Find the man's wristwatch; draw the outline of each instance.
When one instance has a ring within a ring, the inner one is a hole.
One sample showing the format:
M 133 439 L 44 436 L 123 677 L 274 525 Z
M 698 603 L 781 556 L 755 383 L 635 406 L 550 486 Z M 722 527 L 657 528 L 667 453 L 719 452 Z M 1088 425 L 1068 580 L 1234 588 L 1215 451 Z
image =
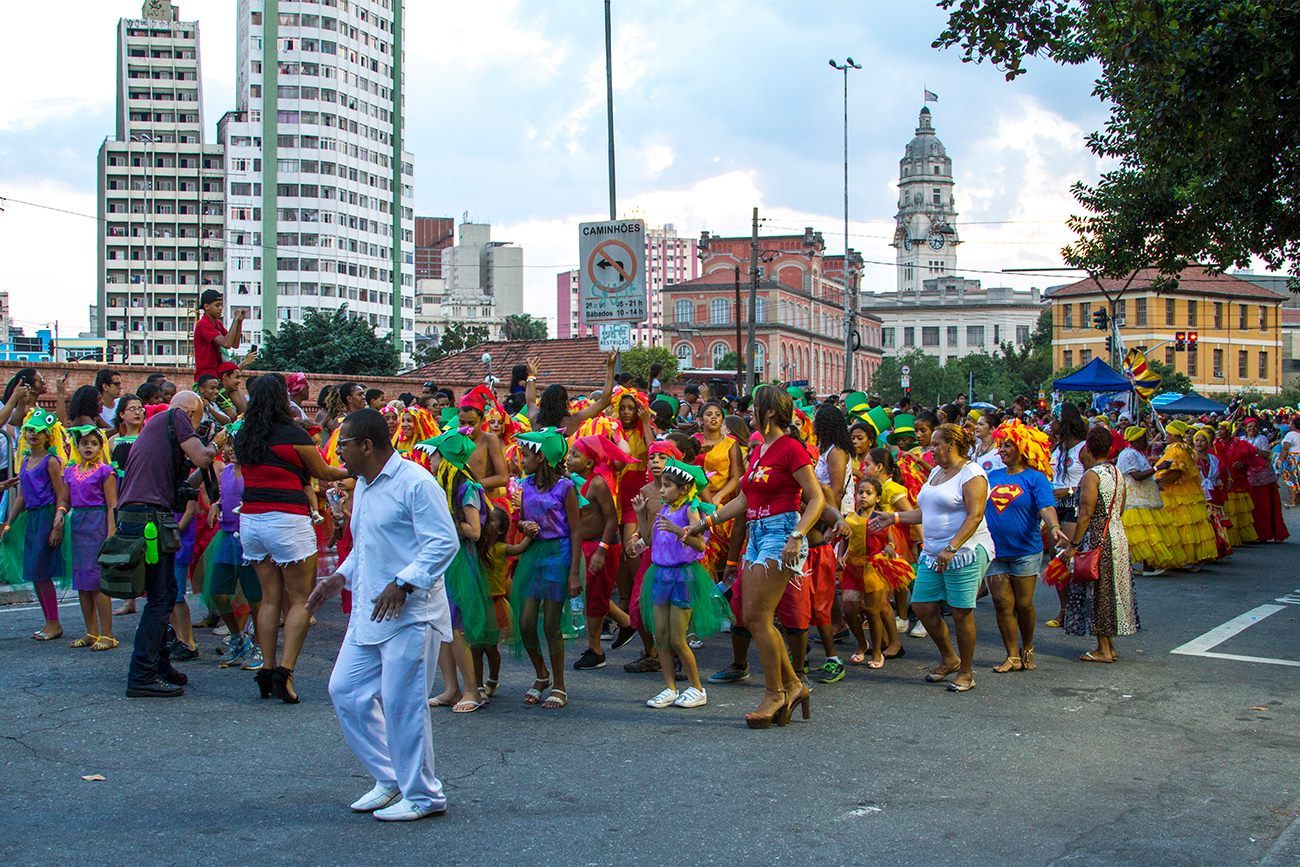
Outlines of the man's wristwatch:
M 417 589 L 415 585 L 407 583 L 399 579 L 395 579 L 394 583 L 397 588 L 403 590 L 408 596 L 414 592 Z
M 796 530 L 791 532 L 790 537 L 793 539 L 806 539 L 806 534 L 802 532 Z
M 958 550 L 954 548 L 949 544 L 945 546 L 944 550 L 949 553 L 956 554 Z

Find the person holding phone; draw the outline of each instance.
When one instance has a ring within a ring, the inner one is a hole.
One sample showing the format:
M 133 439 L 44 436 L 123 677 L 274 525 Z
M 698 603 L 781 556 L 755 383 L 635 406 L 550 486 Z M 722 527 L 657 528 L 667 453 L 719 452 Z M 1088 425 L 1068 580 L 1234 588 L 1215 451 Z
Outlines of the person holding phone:
M 218 375 L 221 364 L 229 359 L 230 351 L 238 347 L 242 336 L 242 325 L 248 311 L 242 308 L 236 310 L 229 331 L 222 320 L 224 308 L 224 296 L 217 289 L 206 289 L 200 296 L 201 312 L 193 334 L 195 369 L 195 380 L 205 374 Z

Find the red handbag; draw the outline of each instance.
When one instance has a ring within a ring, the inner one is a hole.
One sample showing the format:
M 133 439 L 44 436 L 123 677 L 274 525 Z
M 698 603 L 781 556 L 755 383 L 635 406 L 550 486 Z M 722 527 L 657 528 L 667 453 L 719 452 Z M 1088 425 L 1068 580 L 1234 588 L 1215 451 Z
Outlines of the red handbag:
M 1085 552 L 1076 552 L 1071 562 L 1071 581 L 1076 583 L 1093 582 L 1099 580 L 1099 574 L 1101 546 L 1108 532 L 1110 523 L 1112 518 L 1120 489 L 1119 470 L 1113 467 L 1116 475 L 1116 486 L 1112 501 L 1102 533 L 1095 547 Z

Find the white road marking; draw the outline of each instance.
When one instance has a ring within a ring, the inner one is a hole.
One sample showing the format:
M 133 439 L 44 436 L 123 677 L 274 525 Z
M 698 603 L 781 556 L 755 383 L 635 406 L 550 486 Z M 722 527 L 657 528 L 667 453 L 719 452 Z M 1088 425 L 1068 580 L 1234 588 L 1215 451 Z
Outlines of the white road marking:
M 33 603 L 32 604 L 10 605 L 0 606 L 0 613 L 23 612 L 37 610 L 40 608 L 39 604 Z M 79 600 L 61 602 L 58 607 L 62 608 L 79 606 Z
M 1190 641 L 1170 651 L 1175 654 L 1288 666 L 1293 667 L 1300 667 L 1300 661 L 1259 657 L 1225 653 L 1212 652 L 1212 648 L 1221 644 L 1273 614 L 1286 608 L 1286 605 L 1264 604 L 1244 613 Z

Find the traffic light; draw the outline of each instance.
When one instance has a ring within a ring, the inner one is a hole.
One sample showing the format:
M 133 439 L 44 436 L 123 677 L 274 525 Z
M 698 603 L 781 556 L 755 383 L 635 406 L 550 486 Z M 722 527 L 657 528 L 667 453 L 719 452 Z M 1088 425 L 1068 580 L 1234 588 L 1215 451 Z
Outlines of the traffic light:
M 1114 338 L 1110 336 L 1107 336 L 1106 341 L 1106 348 L 1108 353 L 1113 353 L 1115 350 L 1114 342 Z
M 1095 330 L 1105 331 L 1109 329 L 1110 319 L 1108 312 L 1105 307 L 1101 307 L 1092 313 Z
M 1198 331 L 1189 331 L 1186 338 L 1188 351 L 1197 351 Z
M 1186 332 L 1180 332 L 1176 332 L 1174 342 L 1174 350 L 1180 352 L 1186 350 L 1186 340 L 1187 336 Z

